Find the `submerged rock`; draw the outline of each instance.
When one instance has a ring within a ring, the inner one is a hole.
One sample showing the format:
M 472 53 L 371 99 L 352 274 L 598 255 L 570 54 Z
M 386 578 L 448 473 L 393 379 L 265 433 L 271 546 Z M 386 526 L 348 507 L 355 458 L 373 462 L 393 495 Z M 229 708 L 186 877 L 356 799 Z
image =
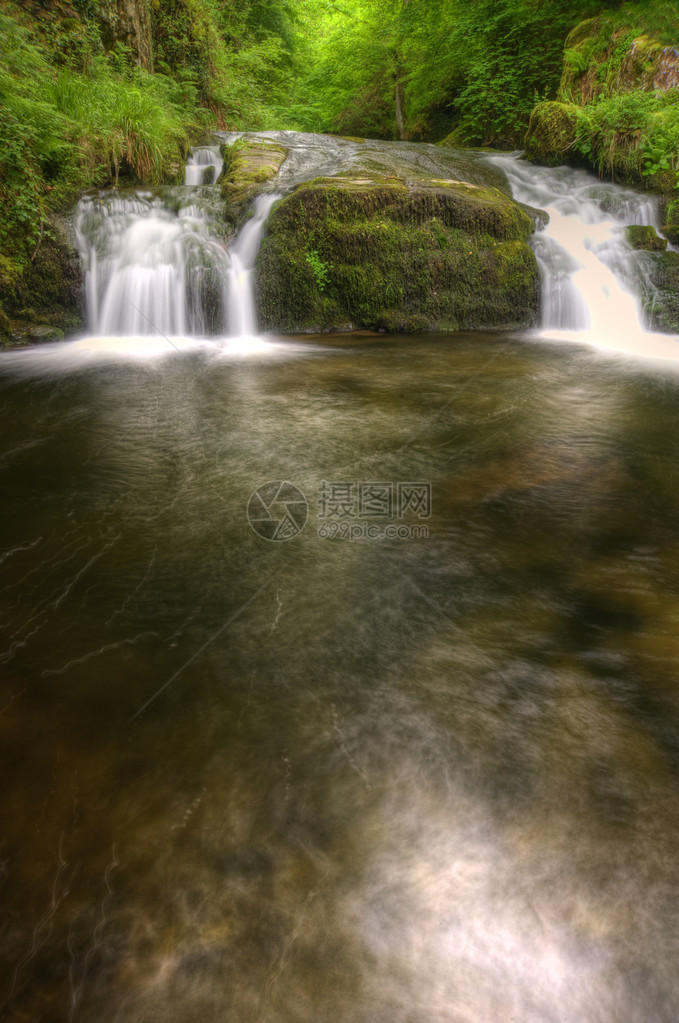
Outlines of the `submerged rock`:
M 268 232 L 259 254 L 257 300 L 260 325 L 265 329 L 287 332 L 365 328 L 399 332 L 470 329 L 495 326 L 516 327 L 535 323 L 539 304 L 539 271 L 528 240 L 535 226 L 530 214 L 498 189 L 450 179 L 420 177 L 416 183 L 363 174 L 314 179 L 299 186 L 272 209 Z

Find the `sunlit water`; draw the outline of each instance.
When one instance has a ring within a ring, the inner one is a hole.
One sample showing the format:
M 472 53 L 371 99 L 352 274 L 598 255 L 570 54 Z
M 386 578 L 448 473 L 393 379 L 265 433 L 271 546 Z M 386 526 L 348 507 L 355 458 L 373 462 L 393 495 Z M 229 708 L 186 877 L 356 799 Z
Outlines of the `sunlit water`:
M 21 352 L 0 361 L 4 445 L 0 741 L 3 787 L 0 1005 L 5 1020 L 159 1023 L 224 1020 L 240 1023 L 675 1023 L 679 1013 L 677 902 L 679 894 L 679 533 L 679 451 L 676 444 L 679 380 L 665 371 L 572 345 L 552 346 L 498 334 L 405 339 L 369 337 L 270 343 L 257 357 L 244 348 L 226 359 L 219 344 L 130 357 L 100 338 L 106 354 L 67 367 Z M 266 481 L 290 481 L 306 496 L 309 520 L 289 541 L 267 542 L 247 521 L 250 496 Z M 431 506 L 400 503 L 399 484 L 431 484 Z M 362 509 L 346 483 L 374 485 Z M 359 521 L 379 529 L 371 538 L 356 533 Z

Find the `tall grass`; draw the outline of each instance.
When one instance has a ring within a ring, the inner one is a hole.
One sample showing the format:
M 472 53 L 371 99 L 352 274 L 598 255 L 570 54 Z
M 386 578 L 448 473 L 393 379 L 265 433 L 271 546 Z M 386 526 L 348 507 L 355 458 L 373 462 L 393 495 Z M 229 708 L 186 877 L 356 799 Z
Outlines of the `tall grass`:
M 199 131 L 196 106 L 186 104 L 184 90 L 164 75 L 152 75 L 119 59 L 111 60 L 101 53 L 93 54 L 87 63 L 87 71 L 55 66 L 52 56 L 21 22 L 0 7 L 0 197 L 4 212 L 0 224 L 0 253 L 19 263 L 30 257 L 47 224 L 50 212 L 89 187 L 118 182 L 122 173 L 145 184 L 159 183 L 180 164 L 192 135 Z
M 104 165 L 108 168 L 116 182 L 123 166 L 130 170 L 140 182 L 154 183 L 161 181 L 169 164 L 176 159 L 188 141 L 186 113 L 177 101 L 177 88 L 169 79 L 159 75 L 151 76 L 136 68 L 123 78 L 113 77 L 101 59 L 87 76 L 66 70 L 59 73 L 48 89 L 48 96 L 56 110 L 73 124 L 73 139 L 79 150 L 81 165 L 95 177 Z

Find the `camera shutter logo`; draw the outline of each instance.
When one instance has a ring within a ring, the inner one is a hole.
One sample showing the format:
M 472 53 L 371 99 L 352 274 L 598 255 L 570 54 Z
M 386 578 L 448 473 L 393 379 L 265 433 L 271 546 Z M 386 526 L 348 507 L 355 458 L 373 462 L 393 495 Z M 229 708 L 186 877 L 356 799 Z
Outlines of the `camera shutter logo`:
M 250 496 L 247 508 L 247 516 L 252 529 L 262 538 L 272 542 L 289 540 L 301 532 L 307 522 L 308 508 L 304 495 L 296 486 L 287 481 L 270 481 L 258 487 Z

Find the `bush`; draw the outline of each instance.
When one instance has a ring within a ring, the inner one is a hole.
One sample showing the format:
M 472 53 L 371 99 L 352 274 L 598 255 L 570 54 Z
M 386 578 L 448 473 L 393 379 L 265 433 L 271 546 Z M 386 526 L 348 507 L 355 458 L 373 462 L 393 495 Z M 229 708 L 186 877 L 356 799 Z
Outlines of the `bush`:
M 638 182 L 645 178 L 656 178 L 660 184 L 674 184 L 676 180 L 677 158 L 679 151 L 679 89 L 663 94 L 635 91 L 599 99 L 582 108 L 579 120 L 575 149 L 600 173 L 622 181 Z

